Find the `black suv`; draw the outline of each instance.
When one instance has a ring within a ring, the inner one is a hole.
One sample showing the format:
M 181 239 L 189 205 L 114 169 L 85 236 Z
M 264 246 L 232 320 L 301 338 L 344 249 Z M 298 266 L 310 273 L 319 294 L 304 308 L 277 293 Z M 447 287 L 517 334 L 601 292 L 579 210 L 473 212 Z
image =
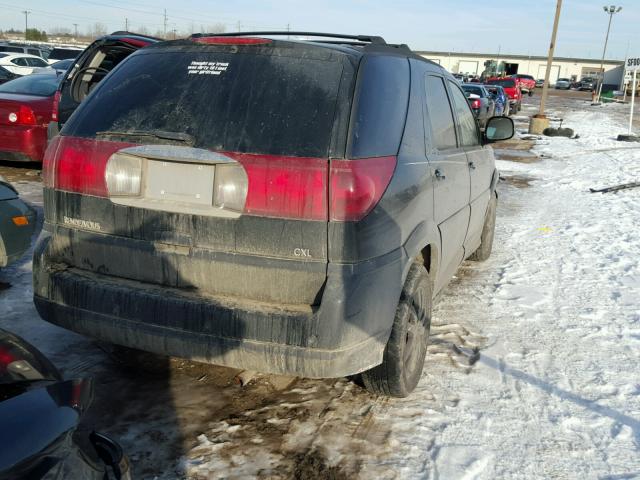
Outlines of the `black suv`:
M 495 222 L 497 173 L 489 141 L 512 137 L 513 121 L 504 117 L 491 119 L 482 135 L 458 82 L 440 66 L 415 54 L 405 45 L 388 45 L 379 37 L 301 33 L 312 40 L 279 40 L 282 31 L 198 36 L 189 39 L 157 43 L 135 52 L 117 66 L 82 103 L 50 145 L 44 163 L 45 225 L 34 254 L 34 291 L 36 308 L 45 320 L 83 334 L 133 348 L 250 370 L 313 377 L 336 377 L 361 373 L 363 383 L 374 393 L 405 396 L 417 385 L 424 364 L 433 296 L 445 286 L 464 258 L 485 259 L 490 255 Z

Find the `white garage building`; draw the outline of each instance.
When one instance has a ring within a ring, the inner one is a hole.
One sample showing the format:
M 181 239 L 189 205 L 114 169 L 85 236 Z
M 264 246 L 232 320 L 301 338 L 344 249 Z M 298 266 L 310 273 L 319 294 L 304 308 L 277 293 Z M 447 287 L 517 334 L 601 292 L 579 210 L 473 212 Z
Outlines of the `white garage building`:
M 510 75 L 518 73 L 530 75 L 537 79 L 544 78 L 547 58 L 542 56 L 517 55 L 505 54 L 500 55 L 494 54 L 447 52 L 418 51 L 417 53 L 441 65 L 452 73 L 457 73 L 481 75 L 485 69 L 485 62 L 494 61 L 505 74 Z M 559 78 L 567 78 L 575 80 L 588 76 L 596 76 L 600 71 L 600 60 L 579 58 L 555 57 L 552 66 L 550 79 L 552 84 Z M 607 72 L 623 65 L 624 61 L 612 60 L 605 60 L 603 69 Z M 612 78 L 610 83 L 619 83 L 622 78 L 617 82 Z M 609 83 L 607 77 L 611 76 L 606 74 L 605 83 Z

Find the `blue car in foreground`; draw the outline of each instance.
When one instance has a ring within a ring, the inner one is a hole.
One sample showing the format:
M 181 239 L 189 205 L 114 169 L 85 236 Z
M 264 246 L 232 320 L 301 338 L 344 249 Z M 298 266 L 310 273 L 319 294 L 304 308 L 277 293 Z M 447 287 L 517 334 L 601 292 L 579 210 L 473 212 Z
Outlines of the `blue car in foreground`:
M 4 178 L 0 176 L 0 268 L 6 266 L 22 257 L 31 244 L 31 238 L 34 232 L 36 221 L 36 213 L 34 209 L 29 206 L 19 198 L 18 193 Z
M 502 87 L 498 85 L 485 85 L 485 89 L 489 92 L 495 103 L 495 107 L 494 116 L 509 116 L 509 99 L 506 93 Z

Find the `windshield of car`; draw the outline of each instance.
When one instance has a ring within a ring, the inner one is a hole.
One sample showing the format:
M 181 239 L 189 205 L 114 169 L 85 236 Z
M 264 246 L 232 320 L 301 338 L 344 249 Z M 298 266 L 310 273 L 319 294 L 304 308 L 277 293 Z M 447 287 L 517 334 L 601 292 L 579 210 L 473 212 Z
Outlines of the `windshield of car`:
M 481 97 L 484 97 L 485 95 L 482 88 L 474 86 L 464 85 L 463 84 L 462 88 L 465 92 L 469 92 L 470 93 L 475 94 Z
M 56 60 L 75 59 L 81 52 L 80 50 L 64 49 L 58 48 L 54 48 L 51 52 L 49 56 L 50 60 Z
M 489 80 L 488 83 L 491 84 L 497 85 L 508 88 L 514 88 L 515 86 L 515 81 L 511 79 L 497 79 L 493 80 Z
M 187 134 L 194 138 L 196 147 L 220 151 L 318 157 L 328 155 L 343 65 L 340 57 L 327 56 L 323 51 L 315 55 L 283 56 L 270 53 L 233 53 L 228 50 L 185 51 L 153 51 L 132 55 L 113 71 L 108 80 L 100 83 L 65 126 L 62 134 L 94 138 L 98 132 L 113 131 L 124 132 L 167 131 Z
M 560 82 L 569 82 L 570 80 L 565 78 L 561 78 L 556 81 Z
M 47 97 L 54 94 L 60 81 L 59 77 L 55 75 L 46 75 L 35 74 L 21 77 L 0 85 L 0 93 L 7 93 L 31 95 Z

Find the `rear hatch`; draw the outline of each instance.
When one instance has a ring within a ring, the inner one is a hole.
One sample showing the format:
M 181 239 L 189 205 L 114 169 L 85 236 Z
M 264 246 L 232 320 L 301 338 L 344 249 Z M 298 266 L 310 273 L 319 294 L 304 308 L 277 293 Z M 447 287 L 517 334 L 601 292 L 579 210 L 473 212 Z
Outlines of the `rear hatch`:
M 343 158 L 357 59 L 341 50 L 300 43 L 263 40 L 246 44 L 247 39 L 223 39 L 224 45 L 205 37 L 197 41 L 177 41 L 141 50 L 122 63 L 84 102 L 49 148 L 45 162 L 47 194 L 46 220 L 57 225 L 52 247 L 59 260 L 71 267 L 122 278 L 197 291 L 202 295 L 228 296 L 266 302 L 313 305 L 319 302 L 327 272 L 327 228 L 329 217 L 329 158 Z

